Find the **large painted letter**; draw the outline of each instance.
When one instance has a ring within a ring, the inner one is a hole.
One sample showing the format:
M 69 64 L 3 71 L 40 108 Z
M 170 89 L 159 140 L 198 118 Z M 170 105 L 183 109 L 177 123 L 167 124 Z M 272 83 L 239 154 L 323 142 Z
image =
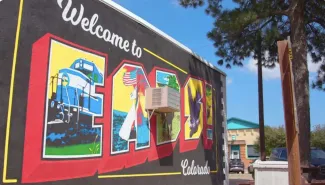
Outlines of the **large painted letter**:
M 180 145 L 180 152 L 184 152 L 196 149 L 199 142 L 203 127 L 204 118 L 203 91 L 203 81 L 192 77 L 189 77 L 182 89 L 182 103 L 183 107 L 182 109 L 183 113 L 182 120 L 182 126 L 181 133 L 182 137 Z
M 164 114 L 160 113 L 152 116 L 150 123 L 151 123 L 151 127 L 154 132 L 152 134 L 155 140 L 152 142 L 152 147 L 154 146 L 157 148 L 151 150 L 152 152 L 148 160 L 151 161 L 166 157 L 171 155 L 176 145 L 177 140 L 180 132 L 180 120 L 181 122 L 180 112 L 176 112 L 174 113 L 170 113 Z M 180 93 L 180 87 L 178 78 L 175 72 L 161 68 L 155 67 L 149 75 L 150 80 L 155 87 L 162 87 L 167 86 L 176 90 Z
M 124 168 L 127 168 L 138 165 L 143 164 L 147 159 L 150 148 L 150 126 L 147 113 L 145 109 L 145 89 L 150 85 L 148 81 L 147 76 L 142 65 L 131 61 L 124 60 L 109 77 L 109 81 L 111 85 L 111 108 L 108 113 L 104 115 L 110 115 L 110 124 L 106 126 L 110 129 L 105 129 L 104 134 L 105 132 L 104 140 L 109 143 L 109 148 L 99 169 L 99 173 L 103 173 L 120 170 Z
M 100 161 L 98 157 L 102 155 L 102 125 L 94 125 L 100 120 L 96 117 L 101 117 L 103 113 L 103 100 L 104 96 L 98 93 L 99 91 L 103 92 L 104 81 L 104 77 L 106 73 L 107 59 L 106 55 L 77 45 L 51 35 L 47 34 L 39 40 L 33 45 L 27 111 L 22 179 L 23 182 L 43 182 L 91 176 L 96 172 L 98 165 Z
M 204 111 L 205 118 L 204 127 L 203 131 L 204 130 L 203 134 L 204 146 L 205 149 L 211 149 L 213 142 L 213 133 L 214 124 L 213 126 L 214 117 L 213 113 L 214 109 L 213 104 L 213 89 L 211 85 L 207 83 L 205 83 L 205 113 Z

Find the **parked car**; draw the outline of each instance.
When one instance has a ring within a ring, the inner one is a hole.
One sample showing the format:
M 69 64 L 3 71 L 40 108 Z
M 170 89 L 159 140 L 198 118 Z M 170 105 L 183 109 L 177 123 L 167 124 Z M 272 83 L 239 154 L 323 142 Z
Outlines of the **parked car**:
M 322 150 L 318 148 L 314 148 L 313 146 L 310 151 L 311 155 L 310 164 L 310 166 L 314 167 L 318 167 L 318 172 L 314 174 L 309 174 L 308 179 L 306 179 L 310 182 L 313 179 L 325 180 L 325 152 Z M 270 158 L 271 161 L 287 161 L 287 149 L 285 148 L 276 148 L 272 150 L 272 152 Z
M 260 158 L 256 158 L 258 159 L 254 159 L 249 165 L 248 167 L 248 171 L 251 175 L 252 173 L 253 180 L 255 176 L 254 175 L 254 166 L 253 168 L 254 163 L 257 163 L 255 162 L 260 161 Z M 269 160 L 269 157 L 266 157 L 266 160 Z
M 240 171 L 243 175 L 245 170 L 245 166 L 244 163 L 240 160 L 242 159 L 230 159 L 229 166 L 229 172 L 233 172 L 240 173 Z
M 249 165 L 248 167 L 248 171 L 251 175 L 253 173 L 254 169 L 253 168 L 253 164 L 258 160 L 260 160 L 260 158 L 256 158 L 258 159 L 254 159 Z

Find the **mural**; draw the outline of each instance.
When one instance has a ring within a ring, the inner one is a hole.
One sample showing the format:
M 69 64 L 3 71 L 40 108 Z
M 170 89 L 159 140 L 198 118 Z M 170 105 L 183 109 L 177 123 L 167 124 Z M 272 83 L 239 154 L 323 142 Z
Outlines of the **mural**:
M 212 125 L 213 123 L 213 108 L 212 106 L 213 102 L 212 91 L 212 86 L 206 83 L 205 87 L 206 106 L 206 115 L 207 123 L 208 125 Z
M 112 127 L 111 154 L 121 153 L 129 151 L 129 142 L 136 142 L 136 149 L 140 149 L 149 147 L 150 143 L 150 127 L 146 110 L 144 109 L 145 101 L 145 89 L 150 86 L 145 74 L 141 67 L 129 64 L 124 64 L 117 72 L 113 77 L 112 108 L 112 122 L 111 129 Z
M 52 0 L 42 1 L 38 0 L 28 1 L 1 1 L 0 17 L 14 17 L 9 21 L 3 19 L 6 31 L 0 33 L 0 43 L 8 43 L 10 47 L 0 48 L 0 52 L 4 61 L 0 75 L 0 81 L 4 84 L 0 100 L 0 115 L 9 115 L 0 117 L 0 124 L 7 128 L 0 130 L 0 155 L 2 171 L 0 184 L 30 184 L 83 185 L 90 184 L 103 185 L 110 184 L 123 185 L 129 183 L 141 185 L 145 182 L 156 185 L 163 181 L 171 185 L 198 184 L 213 185 L 223 184 L 224 176 L 222 166 L 223 155 L 221 148 L 223 131 L 222 126 L 221 105 L 217 104 L 222 96 L 218 95 L 223 89 L 221 81 L 225 81 L 225 76 L 219 71 L 212 68 L 143 24 L 139 26 L 137 19 L 125 15 L 125 10 L 121 10 L 110 2 L 103 3 L 97 0 Z M 172 87 L 180 93 L 180 112 L 154 114 L 150 119 L 145 107 L 145 89 L 149 87 Z
M 185 116 L 187 119 L 185 125 L 185 130 L 184 132 L 185 136 L 185 140 L 196 139 L 198 139 L 201 135 L 202 130 L 203 126 L 203 110 L 204 112 L 202 99 L 203 95 L 203 82 L 200 80 L 191 77 L 185 86 L 184 91 L 185 112 Z
M 103 95 L 95 93 L 96 86 L 104 86 L 103 72 L 105 67 L 105 58 L 101 56 L 95 55 L 67 45 L 54 40 L 51 43 L 48 72 L 46 118 L 45 116 L 43 158 L 60 158 L 83 157 L 100 156 L 102 152 L 102 127 L 94 124 L 94 116 L 101 116 L 103 108 Z
M 180 130 L 180 112 L 175 112 L 173 113 L 162 114 L 158 114 L 156 115 L 157 123 L 156 121 L 157 127 L 157 143 L 158 145 L 166 143 L 175 141 L 177 138 L 179 134 Z M 176 90 L 180 93 L 180 86 L 178 82 L 177 78 L 175 74 L 163 71 L 157 70 L 156 73 L 156 87 L 162 87 L 167 86 Z

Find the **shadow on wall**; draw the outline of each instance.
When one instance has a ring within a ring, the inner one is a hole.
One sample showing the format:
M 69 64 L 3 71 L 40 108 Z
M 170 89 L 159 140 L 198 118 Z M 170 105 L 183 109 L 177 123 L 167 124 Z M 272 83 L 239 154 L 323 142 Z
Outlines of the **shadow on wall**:
M 216 91 L 212 91 L 215 95 L 212 100 L 212 107 L 214 107 L 212 112 L 213 118 L 212 127 L 213 133 L 213 142 L 211 150 L 204 150 L 205 161 L 209 161 L 209 166 L 211 167 L 215 166 L 217 168 L 211 168 L 211 171 L 217 171 L 217 173 L 210 174 L 211 184 L 221 181 L 225 180 L 225 174 L 222 172 L 225 166 L 225 162 L 224 164 L 223 159 L 224 154 L 222 150 L 222 146 L 224 142 L 222 135 L 223 132 L 221 128 L 222 128 L 223 117 L 221 114 L 221 110 L 223 109 L 222 104 L 220 100 L 222 96 L 222 92 L 220 90 L 222 86 L 221 81 L 221 75 L 213 72 L 204 63 L 198 62 L 196 57 L 192 56 L 189 68 L 189 73 L 194 76 L 201 77 L 204 79 L 214 87 Z M 201 134 L 201 143 L 204 147 L 204 140 Z M 214 161 L 216 161 L 216 164 L 210 164 Z M 222 138 L 219 142 L 217 138 Z M 202 109 L 205 110 L 207 109 Z
M 157 120 L 156 125 L 160 124 L 162 126 L 160 127 L 161 133 L 158 137 L 154 137 L 155 141 L 156 144 L 162 142 L 158 140 L 169 141 L 172 140 L 172 123 L 174 116 L 174 114 L 172 113 L 165 113 L 167 114 L 161 113 L 157 113 L 153 118 Z M 172 142 L 168 142 L 161 145 L 164 145 L 164 150 L 167 151 L 172 151 L 171 154 L 166 157 L 162 155 L 162 153 L 157 150 L 157 152 L 159 159 L 160 166 L 173 166 L 174 164 L 174 152 L 172 144 Z M 157 135 L 159 133 L 155 131 L 154 131 L 152 132 L 156 132 Z M 159 137 L 163 137 L 162 138 L 158 139 Z

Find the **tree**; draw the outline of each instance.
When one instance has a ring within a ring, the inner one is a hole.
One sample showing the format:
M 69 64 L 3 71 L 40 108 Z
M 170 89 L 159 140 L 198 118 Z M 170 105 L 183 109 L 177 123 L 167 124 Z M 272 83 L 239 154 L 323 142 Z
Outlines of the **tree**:
M 274 148 L 281 147 L 286 147 L 286 141 L 285 130 L 283 126 L 275 127 L 266 126 L 265 129 L 265 138 L 266 154 L 269 156 L 271 154 L 271 150 Z M 325 125 L 316 125 L 314 130 L 311 131 L 311 147 L 316 147 L 325 150 Z M 254 149 L 259 152 L 259 139 L 261 138 L 257 138 L 255 142 Z
M 275 127 L 265 126 L 265 151 L 267 156 L 270 156 L 271 152 L 273 148 L 282 147 L 286 147 L 286 140 L 285 129 L 283 126 Z M 254 147 L 256 151 L 259 151 L 259 139 L 261 138 L 257 138 L 257 139 L 255 142 L 255 143 Z
M 316 125 L 314 131 L 312 131 L 311 136 L 311 146 L 313 147 L 317 147 L 322 149 L 325 150 L 325 125 Z
M 227 68 L 232 65 L 243 66 L 243 61 L 246 57 L 250 57 L 251 53 L 255 51 L 256 47 L 256 34 L 261 32 L 264 44 L 261 45 L 261 49 L 264 53 L 263 60 L 265 66 L 273 66 L 277 59 L 277 41 L 285 39 L 290 36 L 292 41 L 293 65 L 296 104 L 299 128 L 301 131 L 299 136 L 300 142 L 300 160 L 302 165 L 308 165 L 310 152 L 309 150 L 310 146 L 310 119 L 309 96 L 309 74 L 307 66 L 307 51 L 311 54 L 312 62 L 323 62 L 318 73 L 318 77 L 313 84 L 314 88 L 325 90 L 325 63 L 323 59 L 325 52 L 325 18 L 323 15 L 325 8 L 325 1 L 315 0 L 265 0 L 261 1 L 253 0 L 233 0 L 238 6 L 230 11 L 222 7 L 222 0 L 179 0 L 180 4 L 185 7 L 197 7 L 207 3 L 206 12 L 210 15 L 215 18 L 214 28 L 208 33 L 208 37 L 214 42 L 214 46 L 217 48 L 216 55 L 223 58 L 217 62 L 221 65 L 225 64 Z

